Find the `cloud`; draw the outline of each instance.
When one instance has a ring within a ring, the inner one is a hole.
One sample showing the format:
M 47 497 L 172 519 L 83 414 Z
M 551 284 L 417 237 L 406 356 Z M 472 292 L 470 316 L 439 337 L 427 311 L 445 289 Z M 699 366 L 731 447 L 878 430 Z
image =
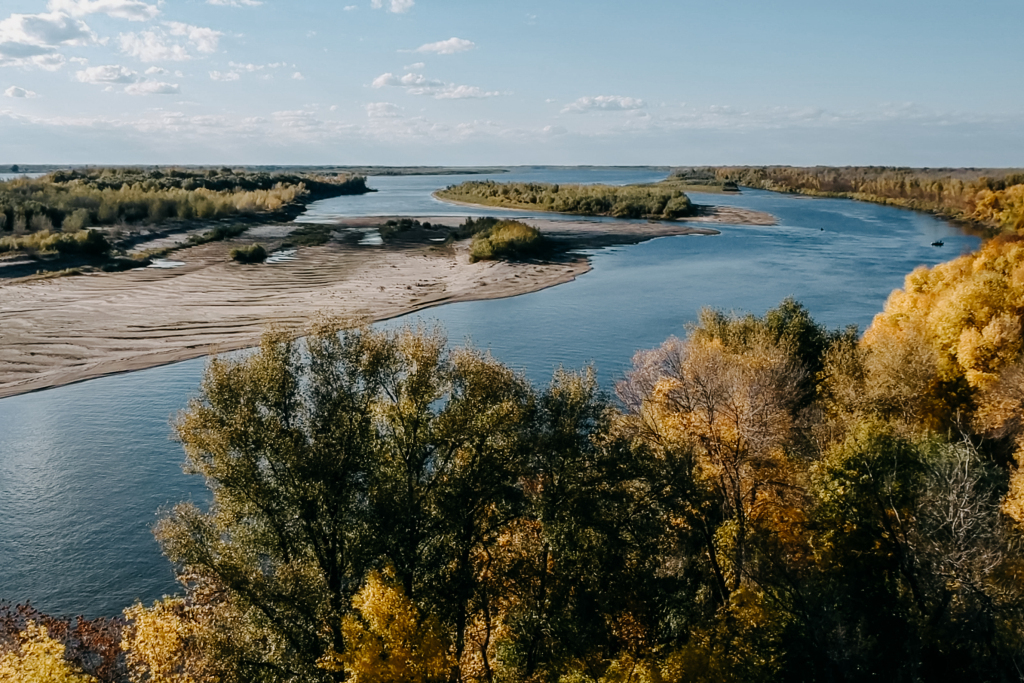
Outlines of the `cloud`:
M 167 61 L 183 61 L 192 58 L 185 46 L 175 43 L 169 42 L 165 33 L 158 30 L 135 33 L 121 34 L 118 39 L 121 51 L 144 62 Z
M 130 95 L 162 95 L 179 94 L 180 90 L 179 85 L 153 81 L 146 81 L 127 86 L 124 92 Z
M 371 87 L 377 89 L 388 86 L 397 86 L 423 88 L 441 87 L 445 85 L 442 81 L 428 79 L 421 74 L 408 73 L 401 77 L 399 77 L 392 73 L 388 72 L 378 77 L 372 82 Z
M 409 11 L 414 5 L 414 0 L 389 0 L 386 4 L 389 12 L 396 13 L 404 13 Z M 375 9 L 380 9 L 385 6 L 384 0 L 371 0 L 371 6 Z
M 98 85 L 123 84 L 134 83 L 139 80 L 137 72 L 128 69 L 122 66 L 116 65 L 105 65 L 101 66 L 90 67 L 76 72 L 76 76 L 77 80 L 83 83 Z
M 281 68 L 287 66 L 285 62 L 281 62 L 266 64 L 242 63 L 237 63 L 232 61 L 228 63 L 232 70 L 226 72 L 214 71 L 209 72 L 210 78 L 217 81 L 238 81 L 241 77 L 242 73 L 254 73 L 266 70 L 271 70 Z M 272 78 L 272 75 L 268 74 L 263 77 L 267 79 Z
M 353 11 L 358 9 L 358 6 L 354 5 L 348 5 L 343 8 L 344 11 Z
M 440 91 L 432 94 L 437 99 L 473 99 L 486 98 L 501 95 L 496 91 L 484 91 L 480 88 L 475 86 L 455 86 L 449 85 Z
M 187 24 L 180 22 L 166 22 L 165 25 L 169 27 L 171 35 L 178 36 L 185 36 L 188 40 L 199 52 L 208 53 L 214 53 L 217 49 L 219 40 L 223 33 L 212 29 Z
M 394 118 L 399 116 L 400 108 L 394 104 L 386 102 L 378 102 L 374 103 L 370 103 L 366 105 L 367 116 L 370 118 Z
M 453 54 L 470 50 L 475 47 L 475 43 L 471 41 L 455 37 L 442 41 L 425 44 L 416 49 L 415 52 L 423 53 L 448 54 Z
M 161 75 L 169 73 L 169 71 L 160 67 L 153 66 L 146 69 L 145 74 L 148 75 Z
M 176 41 L 171 37 L 183 37 L 190 46 L 200 53 L 212 53 L 216 51 L 223 33 L 209 28 L 200 27 L 178 22 L 165 22 L 166 29 L 157 27 L 153 30 L 122 34 L 118 38 L 121 51 L 144 62 L 169 61 L 184 61 L 192 58 L 188 48 Z
M 27 98 L 29 99 L 38 97 L 37 93 L 17 86 L 12 86 L 4 91 L 4 96 L 11 98 Z
M 47 6 L 50 11 L 62 12 L 74 17 L 100 13 L 113 17 L 133 21 L 146 21 L 154 18 L 161 12 L 157 6 L 148 4 L 139 0 L 50 0 Z
M 36 67 L 51 70 L 60 69 L 67 60 L 57 50 L 63 46 L 81 46 L 96 42 L 97 38 L 84 22 L 72 18 L 60 11 L 41 14 L 13 14 L 0 22 L 0 66 Z
M 265 69 L 276 69 L 286 66 L 287 64 L 283 62 L 271 63 L 262 65 L 250 63 L 238 63 L 231 61 L 233 62 L 229 62 L 229 66 L 238 71 L 254 72 L 261 71 Z
M 207 4 L 216 6 L 241 7 L 253 7 L 262 5 L 264 2 L 257 0 L 207 0 Z
M 596 97 L 582 97 L 562 109 L 562 113 L 584 113 L 589 111 L 614 110 L 620 111 L 641 109 L 647 106 L 643 100 L 630 97 L 614 96 L 598 96 Z
M 458 85 L 428 78 L 422 74 L 414 73 L 407 73 L 401 77 L 389 72 L 379 76 L 371 83 L 371 87 L 378 89 L 386 87 L 403 87 L 408 94 L 430 96 L 436 99 L 459 99 L 482 98 L 497 96 L 502 94 L 496 91 L 485 91 L 475 86 Z
M 229 72 L 223 73 L 219 71 L 210 71 L 209 75 L 212 80 L 219 81 L 236 81 L 240 79 L 240 74 L 236 72 Z
M 403 69 L 410 71 L 417 71 L 421 70 L 425 68 L 425 63 L 421 62 L 418 62 L 413 64 L 404 66 Z
M 291 78 L 294 80 L 305 80 L 305 78 L 301 72 L 296 71 L 292 74 Z

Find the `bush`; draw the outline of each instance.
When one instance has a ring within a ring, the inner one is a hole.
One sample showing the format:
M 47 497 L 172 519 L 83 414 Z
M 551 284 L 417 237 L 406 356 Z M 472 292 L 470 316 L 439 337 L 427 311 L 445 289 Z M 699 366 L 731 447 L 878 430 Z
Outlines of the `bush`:
M 268 254 L 265 248 L 261 245 L 257 243 L 247 247 L 241 247 L 233 249 L 230 253 L 232 259 L 241 263 L 262 263 L 267 258 Z
M 543 237 L 537 229 L 518 221 L 508 220 L 499 221 L 495 221 L 492 226 L 476 234 L 471 245 L 470 256 L 471 263 L 481 260 L 512 259 L 539 253 L 543 245 Z

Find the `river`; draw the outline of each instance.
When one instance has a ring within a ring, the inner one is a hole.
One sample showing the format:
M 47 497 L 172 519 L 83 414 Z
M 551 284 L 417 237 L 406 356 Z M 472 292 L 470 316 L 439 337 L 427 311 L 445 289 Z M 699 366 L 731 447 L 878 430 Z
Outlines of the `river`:
M 791 295 L 805 304 L 817 320 L 833 328 L 855 323 L 863 330 L 908 272 L 918 265 L 931 265 L 976 248 L 980 241 L 933 217 L 894 208 L 834 199 L 815 199 L 748 190 L 739 195 L 691 195 L 696 202 L 735 205 L 776 214 L 780 225 L 769 227 L 721 226 L 722 235 L 672 237 L 591 252 L 593 271 L 572 282 L 521 297 L 446 305 L 382 325 L 439 321 L 455 344 L 468 339 L 543 384 L 556 366 L 577 367 L 594 362 L 606 388 L 626 369 L 635 350 L 655 346 L 672 334 L 681 335 L 703 306 L 760 313 Z M 112 615 L 139 598 L 148 602 L 178 588 L 150 532 L 160 510 L 181 500 L 208 501 L 202 482 L 181 472 L 182 450 L 171 438 L 170 420 L 196 391 L 206 360 L 195 360 L 0 400 L 0 599 L 31 603 L 54 614 Z M 315 221 L 334 216 L 379 215 L 481 215 L 480 211 L 442 204 L 429 196 L 435 189 L 473 176 L 388 176 L 369 179 L 377 193 L 318 201 L 298 220 Z M 494 180 L 627 183 L 659 180 L 663 173 L 647 169 L 519 168 Z M 941 238 L 944 248 L 930 246 Z

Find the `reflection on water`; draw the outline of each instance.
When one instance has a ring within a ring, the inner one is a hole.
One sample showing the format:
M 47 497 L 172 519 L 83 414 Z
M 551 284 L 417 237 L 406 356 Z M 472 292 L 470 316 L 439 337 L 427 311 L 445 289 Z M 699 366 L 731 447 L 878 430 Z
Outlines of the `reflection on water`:
M 298 260 L 296 249 L 286 249 L 273 252 L 265 259 L 265 263 L 272 265 L 281 263 L 285 263 Z
M 735 205 L 774 213 L 781 224 L 769 227 L 723 227 L 721 236 L 662 238 L 638 245 L 599 250 L 593 254 L 594 271 L 568 284 L 510 299 L 452 304 L 384 324 L 391 326 L 417 320 L 442 321 L 454 343 L 468 339 L 522 370 L 535 382 L 546 382 L 555 366 L 577 367 L 594 361 L 606 387 L 626 368 L 634 350 L 655 346 L 672 334 L 681 334 L 703 305 L 760 312 L 791 295 L 803 302 L 817 319 L 832 327 L 855 323 L 863 329 L 908 271 L 921 264 L 934 264 L 977 246 L 978 240 L 928 216 L 894 208 L 829 199 L 809 199 L 748 190 L 741 195 L 693 195 L 696 202 Z M 181 500 L 209 500 L 201 482 L 181 474 L 182 451 L 171 439 L 170 420 L 197 389 L 205 363 L 198 360 L 102 379 L 0 401 L 0 599 L 31 600 L 42 609 L 58 613 L 113 614 L 137 598 L 147 601 L 176 590 L 170 571 L 149 531 L 160 508 Z M 327 200 L 311 207 L 309 215 L 397 215 L 480 214 L 432 201 L 429 192 L 466 176 L 371 178 L 380 193 Z M 502 176 L 498 180 L 645 182 L 661 177 L 651 171 L 532 169 Z M 939 238 L 946 243 L 942 249 L 929 246 Z

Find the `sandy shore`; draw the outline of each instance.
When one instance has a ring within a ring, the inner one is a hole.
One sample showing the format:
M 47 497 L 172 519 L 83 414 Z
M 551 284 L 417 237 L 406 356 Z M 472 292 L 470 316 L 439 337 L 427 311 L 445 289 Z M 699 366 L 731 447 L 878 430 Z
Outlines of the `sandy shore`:
M 174 252 L 170 257 L 186 265 L 166 270 L 150 269 L 32 281 L 0 280 L 0 398 L 22 393 L 253 345 L 270 322 L 298 330 L 317 312 L 366 321 L 382 320 L 443 303 L 515 296 L 569 281 L 591 269 L 586 257 L 569 253 L 552 262 L 469 262 L 466 242 L 450 249 L 412 236 L 395 245 L 371 246 L 339 242 L 299 249 L 296 260 L 277 264 L 245 265 L 229 262 L 228 253 L 239 241 L 211 243 Z M 536 228 L 574 248 L 636 242 L 667 235 L 714 234 L 718 231 L 675 223 L 637 223 L 529 220 Z M 339 229 L 369 227 L 386 220 L 380 217 L 339 221 Z M 458 225 L 462 218 L 420 217 L 434 223 Z

